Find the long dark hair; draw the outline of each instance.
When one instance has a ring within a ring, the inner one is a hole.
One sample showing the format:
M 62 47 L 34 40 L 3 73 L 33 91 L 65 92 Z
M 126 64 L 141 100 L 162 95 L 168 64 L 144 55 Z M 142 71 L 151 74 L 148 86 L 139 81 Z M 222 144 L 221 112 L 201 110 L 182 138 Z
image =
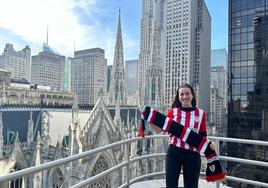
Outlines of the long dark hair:
M 179 99 L 179 89 L 184 88 L 189 88 L 191 93 L 193 97 L 192 101 L 191 102 L 192 106 L 195 107 L 196 105 L 196 96 L 194 90 L 191 85 L 190 85 L 186 83 L 181 85 L 180 85 L 176 92 L 176 95 L 172 103 L 171 108 L 183 107 L 182 106 L 182 104 Z

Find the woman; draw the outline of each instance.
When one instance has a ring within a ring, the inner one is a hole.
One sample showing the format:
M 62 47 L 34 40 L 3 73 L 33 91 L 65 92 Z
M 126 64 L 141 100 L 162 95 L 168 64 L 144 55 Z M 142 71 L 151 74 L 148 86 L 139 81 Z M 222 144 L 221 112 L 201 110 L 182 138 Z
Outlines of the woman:
M 166 156 L 166 188 L 177 188 L 180 174 L 181 168 L 183 168 L 184 185 L 185 188 L 197 188 L 201 165 L 201 159 L 200 155 L 195 148 L 189 145 L 178 138 L 170 134 L 168 141 L 169 145 Z M 188 84 L 182 84 L 178 89 L 174 100 L 166 116 L 176 121 L 182 125 L 188 127 L 203 136 L 207 136 L 206 129 L 206 114 L 203 110 L 196 107 L 196 97 L 193 88 Z M 151 125 L 157 133 L 160 133 L 162 130 L 158 127 L 152 124 Z M 215 146 L 211 145 L 211 149 L 215 150 Z

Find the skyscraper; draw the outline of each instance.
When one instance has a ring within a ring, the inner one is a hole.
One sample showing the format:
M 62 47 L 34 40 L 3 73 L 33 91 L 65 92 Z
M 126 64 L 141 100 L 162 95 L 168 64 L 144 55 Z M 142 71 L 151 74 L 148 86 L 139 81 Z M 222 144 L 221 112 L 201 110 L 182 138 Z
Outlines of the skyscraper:
M 149 89 L 147 83 L 148 85 L 148 80 L 146 80 L 146 73 L 148 75 L 147 71 L 152 72 L 147 67 L 152 64 L 153 58 L 153 45 L 157 45 L 159 52 L 158 51 L 160 57 L 154 57 L 159 58 L 160 64 L 164 65 L 163 60 L 164 60 L 163 56 L 165 56 L 164 43 L 165 41 L 163 23 L 164 25 L 164 14 L 165 0 L 142 0 L 142 9 L 141 28 L 140 51 L 139 57 L 138 74 L 138 80 L 139 102 L 141 106 L 144 106 L 145 98 L 149 99 L 149 91 L 147 91 L 147 96 L 145 96 L 146 88 Z M 156 30 L 155 31 L 155 26 L 157 26 L 157 36 L 154 34 Z M 154 37 L 157 38 L 154 42 Z
M 223 66 L 215 66 L 211 67 L 211 73 L 210 88 L 211 92 L 210 99 L 210 123 L 213 128 L 215 128 L 215 132 L 212 134 L 219 136 L 226 136 L 227 124 L 227 120 L 226 116 L 227 116 L 226 110 L 227 106 L 227 72 L 225 67 Z
M 144 74 L 145 81 L 143 86 L 144 88 L 144 95 L 143 102 L 144 105 L 148 105 L 152 107 L 157 108 L 161 111 L 165 110 L 164 109 L 163 100 L 163 86 L 164 72 L 163 63 L 161 59 L 161 30 L 162 32 L 161 13 L 162 5 L 160 0 L 156 0 L 152 1 L 152 34 L 151 43 L 150 41 L 151 46 L 149 46 L 150 50 L 150 61 L 146 68 L 145 75 Z
M 224 115 L 226 112 L 226 110 L 224 110 L 223 103 L 223 98 L 218 94 L 220 93 L 218 88 L 211 87 L 210 103 L 211 117 L 210 116 L 211 124 L 210 122 L 211 128 L 212 126 L 215 131 L 214 130 L 213 135 L 222 136 L 226 136 L 226 126 L 224 126 L 224 121 L 223 121 L 225 116 Z
M 166 66 L 165 77 L 165 106 L 169 107 L 176 93 L 178 86 L 184 83 L 188 83 L 194 86 L 198 99 L 198 106 L 202 108 L 209 113 L 210 91 L 210 72 L 211 24 L 211 18 L 205 3 L 204 0 L 193 0 L 181 1 L 167 0 L 166 2 L 165 17 L 165 40 L 166 44 L 165 55 L 165 62 Z
M 31 50 L 28 45 L 23 49 L 20 51 L 15 51 L 12 44 L 6 44 L 3 54 L 0 57 L 0 68 L 11 72 L 11 78 L 21 80 L 21 79 L 25 79 L 29 81 L 31 81 L 31 77 L 30 73 L 31 67 Z
M 137 94 L 138 88 L 138 60 L 127 60 L 125 61 L 126 67 L 126 75 L 127 91 L 127 96 L 133 96 Z
M 1 69 L 0 70 L 0 88 L 3 88 L 4 85 L 7 86 L 11 85 L 10 84 L 11 72 Z
M 198 105 L 209 113 L 209 109 L 210 93 L 210 56 L 211 20 L 210 16 L 204 0 L 190 0 L 186 1 L 162 0 L 158 0 L 159 6 L 157 14 L 161 18 L 156 20 L 160 28 L 159 32 L 160 38 L 159 43 L 160 54 L 162 66 L 164 69 L 165 76 L 164 81 L 164 105 L 166 109 L 170 106 L 176 93 L 176 90 L 181 83 L 189 83 L 193 85 L 199 98 Z M 142 107 L 145 93 L 145 86 L 146 82 L 145 75 L 147 68 L 152 61 L 153 39 L 154 10 L 153 7 L 155 1 L 145 0 L 142 3 L 141 35 L 141 43 L 139 59 L 139 95 Z
M 222 66 L 215 66 L 211 67 L 211 78 L 210 83 L 212 88 L 217 88 L 218 90 L 218 94 L 223 100 L 223 108 L 227 109 L 226 108 L 227 104 L 227 73 L 226 69 Z
M 268 37 L 268 23 L 267 19 L 268 13 L 268 2 L 260 0 L 241 1 L 235 0 L 229 0 L 229 40 L 228 81 L 229 85 L 228 106 L 228 136 L 237 138 L 267 140 L 268 136 L 268 104 L 267 100 L 268 80 L 268 74 L 267 55 L 268 47 L 267 43 Z M 228 155 L 260 160 L 267 161 L 268 157 L 264 154 L 267 148 L 263 147 L 258 148 L 250 146 L 241 147 L 236 144 L 228 144 Z M 267 174 L 268 168 L 260 168 L 255 166 L 237 165 L 229 162 L 229 167 L 233 174 L 237 174 L 241 177 L 266 182 L 268 181 L 268 176 L 263 176 L 264 172 Z
M 37 55 L 33 56 L 32 57 L 31 80 L 31 83 L 36 84 L 42 85 L 51 86 L 51 89 L 54 90 L 63 91 L 64 87 L 64 72 L 65 56 L 64 56 L 57 54 L 50 49 L 46 44 L 44 44 L 43 49 L 44 50 Z
M 72 58 L 71 57 L 67 57 L 65 60 L 64 69 L 64 91 L 70 91 L 70 83 L 71 67 L 71 62 Z
M 227 71 L 228 57 L 226 49 L 213 49 L 215 50 L 211 50 L 211 76 L 210 85 L 214 88 L 218 88 L 219 91 L 218 92 L 219 96 L 223 98 L 223 105 L 226 110 L 227 102 Z
M 217 66 L 224 66 L 225 70 L 227 67 L 228 61 L 227 50 L 225 49 L 214 49 L 212 50 L 211 51 L 211 65 L 212 67 Z
M 71 90 L 77 94 L 78 98 L 78 103 L 84 105 L 91 104 L 91 105 L 96 103 L 98 99 L 100 92 L 105 94 L 106 88 L 106 73 L 107 61 L 105 58 L 105 53 L 103 49 L 99 48 L 90 49 L 75 51 L 74 57 L 71 62 Z
M 114 60 L 112 68 L 112 77 L 109 89 L 109 105 L 116 105 L 117 101 L 121 105 L 126 105 L 127 103 L 126 90 L 125 71 L 124 59 L 123 46 L 122 36 L 121 23 L 121 18 L 120 11 L 119 9 L 118 26 L 117 31 L 115 48 L 114 55 Z

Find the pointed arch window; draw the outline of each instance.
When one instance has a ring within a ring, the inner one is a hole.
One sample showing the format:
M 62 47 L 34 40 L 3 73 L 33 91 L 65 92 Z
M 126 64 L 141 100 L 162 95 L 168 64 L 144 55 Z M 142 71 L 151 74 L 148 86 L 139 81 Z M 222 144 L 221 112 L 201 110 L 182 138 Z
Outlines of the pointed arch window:
M 64 178 L 63 174 L 59 168 L 55 168 L 57 169 L 54 169 L 51 178 L 52 176 L 51 184 L 52 182 L 52 188 L 60 188 L 63 183 L 64 179 Z
M 107 163 L 104 158 L 104 157 L 101 156 L 97 161 L 92 171 L 91 176 L 93 176 L 100 173 L 101 172 L 108 169 L 109 167 Z M 110 188 L 111 186 L 111 181 L 110 176 L 107 176 L 103 177 L 96 181 L 90 184 L 88 187 L 101 188 Z

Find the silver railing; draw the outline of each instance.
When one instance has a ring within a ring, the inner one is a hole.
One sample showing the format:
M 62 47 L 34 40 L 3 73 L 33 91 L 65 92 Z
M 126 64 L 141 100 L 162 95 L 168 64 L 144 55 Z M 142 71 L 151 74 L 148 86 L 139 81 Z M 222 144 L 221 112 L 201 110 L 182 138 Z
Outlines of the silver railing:
M 36 173 L 47 170 L 51 168 L 57 167 L 61 165 L 69 163 L 73 161 L 88 157 L 101 152 L 120 146 L 126 145 L 128 151 L 131 146 L 131 142 L 136 142 L 140 140 L 151 139 L 160 139 L 167 138 L 167 135 L 155 135 L 151 136 L 148 136 L 144 138 L 135 138 L 124 140 L 107 145 L 97 148 L 78 154 L 46 163 L 36 166 L 24 169 L 14 172 L 0 176 L 0 184 L 6 182 L 33 175 Z M 127 167 L 126 174 L 126 181 L 119 188 L 127 187 L 136 182 L 152 177 L 161 176 L 165 174 L 165 172 L 157 172 L 149 174 L 144 175 L 130 179 L 129 172 L 130 165 L 134 162 L 149 158 L 163 157 L 166 153 L 157 153 L 139 156 L 137 157 L 131 158 L 128 152 L 127 153 L 126 160 L 121 163 L 114 166 L 106 170 L 87 179 L 83 180 L 76 184 L 71 187 L 74 188 L 79 188 L 87 185 L 102 177 L 109 175 L 110 173 L 120 169 L 123 167 Z M 214 141 L 217 149 L 219 149 L 219 145 L 220 141 L 244 144 L 250 144 L 262 146 L 268 146 L 268 142 L 262 141 L 250 140 L 230 138 L 218 137 L 210 137 L 208 138 Z M 219 155 L 220 160 L 230 161 L 247 164 L 265 167 L 268 167 L 268 162 L 252 160 L 245 159 Z M 256 186 L 264 187 L 268 187 L 268 183 L 251 180 L 236 177 L 232 176 L 226 176 L 227 180 L 239 182 L 249 184 Z M 215 187 L 219 187 L 218 183 Z M 217 153 L 219 154 L 219 150 Z

